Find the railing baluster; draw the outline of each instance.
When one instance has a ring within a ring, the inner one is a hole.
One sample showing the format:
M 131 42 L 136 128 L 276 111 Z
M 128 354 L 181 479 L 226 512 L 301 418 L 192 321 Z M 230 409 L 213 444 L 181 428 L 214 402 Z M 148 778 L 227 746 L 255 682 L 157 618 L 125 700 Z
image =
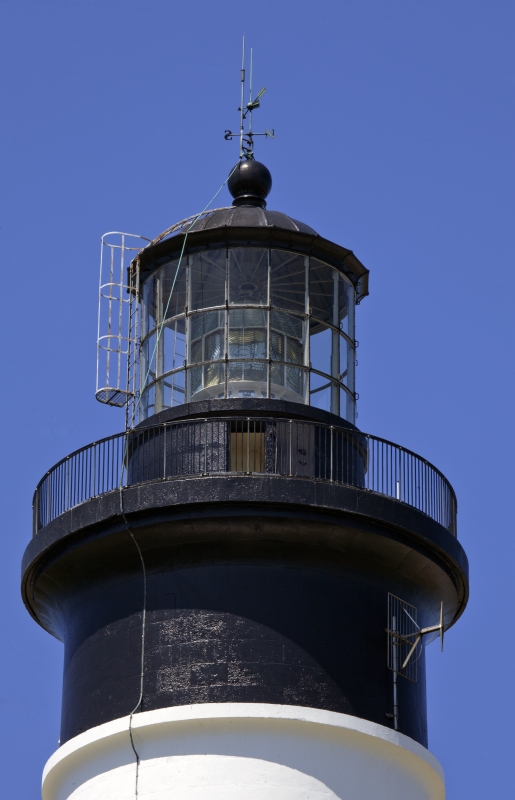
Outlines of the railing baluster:
M 289 474 L 291 477 L 292 473 L 292 427 L 293 423 L 292 420 L 289 420 Z
M 333 428 L 331 425 L 329 434 L 330 438 L 330 479 L 331 483 L 334 479 L 333 468 Z

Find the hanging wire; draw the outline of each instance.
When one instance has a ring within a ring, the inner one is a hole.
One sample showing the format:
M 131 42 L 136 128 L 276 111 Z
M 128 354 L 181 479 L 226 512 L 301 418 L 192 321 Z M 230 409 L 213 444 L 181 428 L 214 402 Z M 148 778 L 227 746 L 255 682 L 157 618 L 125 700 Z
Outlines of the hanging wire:
M 135 706 L 130 713 L 129 722 L 129 733 L 131 745 L 133 751 L 136 759 L 135 794 L 136 799 L 139 793 L 139 777 L 140 757 L 135 745 L 133 737 L 132 726 L 133 716 L 140 708 L 143 700 L 144 680 L 145 640 L 146 630 L 147 590 L 147 575 L 145 562 L 139 545 L 129 525 L 123 509 L 123 490 L 120 485 L 119 497 L 120 503 L 120 513 L 125 524 L 127 530 L 137 550 L 142 567 L 143 587 L 142 622 L 141 647 L 140 688 L 138 700 Z
M 141 564 L 143 584 L 142 624 L 141 643 L 140 689 L 138 700 L 129 717 L 129 733 L 131 745 L 136 759 L 135 794 L 135 798 L 138 798 L 139 788 L 139 778 L 140 756 L 135 746 L 132 727 L 133 717 L 140 709 L 143 701 L 144 681 L 145 640 L 146 626 L 147 598 L 147 570 L 141 549 L 128 523 L 123 507 L 123 490 L 124 472 L 128 470 L 128 447 L 129 431 L 125 432 L 125 442 L 119 486 L 119 500 L 120 514 L 124 522 L 126 529 L 132 540 L 137 550 Z M 188 235 L 192 227 L 207 210 L 227 183 L 239 164 L 238 162 L 218 190 L 205 207 L 192 221 L 186 230 L 176 271 L 163 317 L 159 327 L 154 348 L 136 408 L 137 409 L 141 401 L 141 396 L 148 379 L 170 303 L 186 246 Z

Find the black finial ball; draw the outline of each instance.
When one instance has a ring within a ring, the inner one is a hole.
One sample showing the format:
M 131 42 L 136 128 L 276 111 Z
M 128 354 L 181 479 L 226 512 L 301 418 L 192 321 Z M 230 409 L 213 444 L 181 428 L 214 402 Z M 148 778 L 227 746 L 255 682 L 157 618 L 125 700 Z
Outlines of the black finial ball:
M 252 159 L 240 161 L 232 173 L 228 181 L 228 187 L 230 192 L 234 199 L 232 204 L 235 206 L 245 205 L 266 207 L 266 198 L 272 187 L 272 178 L 270 173 L 265 165 Z

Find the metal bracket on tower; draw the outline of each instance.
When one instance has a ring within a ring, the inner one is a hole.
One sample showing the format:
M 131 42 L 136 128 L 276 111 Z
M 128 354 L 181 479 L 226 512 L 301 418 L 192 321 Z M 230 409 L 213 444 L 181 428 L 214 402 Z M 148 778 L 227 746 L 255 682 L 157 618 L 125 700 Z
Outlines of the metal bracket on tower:
M 405 669 L 409 663 L 411 659 L 423 637 L 431 633 L 438 632 L 440 637 L 440 648 L 443 652 L 444 633 L 443 610 L 443 600 L 440 605 L 440 621 L 438 625 L 429 626 L 424 628 L 419 628 L 416 634 L 413 633 L 409 635 L 414 638 L 413 643 L 401 666 L 401 669 Z
M 440 605 L 440 618 L 438 624 L 422 628 L 418 625 L 416 607 L 389 593 L 388 598 L 388 622 L 386 631 L 388 638 L 387 661 L 388 668 L 393 671 L 393 714 L 387 715 L 393 717 L 394 729 L 398 730 L 398 707 L 397 676 L 400 675 L 414 682 L 417 682 L 417 662 L 421 651 L 417 653 L 417 649 L 425 636 L 436 633 L 440 635 L 441 650 L 443 650 L 444 628 L 443 600 Z
M 389 593 L 388 598 L 388 667 L 404 677 L 413 681 L 417 680 L 415 664 L 417 660 L 416 651 L 423 638 L 429 634 L 436 633 L 440 636 L 441 648 L 443 652 L 444 631 L 443 600 L 440 605 L 440 619 L 438 624 L 422 628 L 417 624 L 417 611 L 416 607 Z

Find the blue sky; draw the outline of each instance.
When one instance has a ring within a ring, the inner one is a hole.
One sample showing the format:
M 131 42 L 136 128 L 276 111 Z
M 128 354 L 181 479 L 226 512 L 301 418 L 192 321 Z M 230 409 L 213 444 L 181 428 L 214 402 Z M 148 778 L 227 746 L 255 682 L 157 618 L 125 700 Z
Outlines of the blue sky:
M 370 270 L 370 295 L 357 309 L 359 427 L 412 449 L 438 466 L 454 485 L 459 500 L 459 536 L 471 561 L 471 600 L 465 616 L 447 636 L 443 656 L 435 643 L 428 650 L 429 745 L 445 769 L 450 800 L 513 796 L 513 643 L 510 631 L 514 610 L 513 463 L 514 127 L 515 5 L 507 0 L 344 0 L 183 3 L 160 0 L 0 1 L 0 103 L 2 110 L 0 158 L 0 235 L 3 281 L 2 323 L 3 329 L 2 592 L 4 649 L 0 664 L 0 745 L 4 794 L 22 800 L 38 798 L 41 770 L 58 740 L 62 648 L 30 619 L 19 598 L 19 564 L 30 533 L 32 491 L 51 464 L 74 449 L 123 428 L 123 413 L 100 406 L 94 399 L 98 263 L 101 233 L 119 229 L 152 237 L 179 219 L 201 210 L 226 177 L 237 157 L 237 145 L 224 141 L 223 131 L 238 124 L 240 46 L 243 32 L 254 50 L 255 84 L 267 85 L 258 124 L 276 129 L 275 141 L 258 141 L 257 155 L 271 170 L 274 182 L 268 208 L 280 209 L 353 251 Z M 218 205 L 230 202 L 225 189 Z

